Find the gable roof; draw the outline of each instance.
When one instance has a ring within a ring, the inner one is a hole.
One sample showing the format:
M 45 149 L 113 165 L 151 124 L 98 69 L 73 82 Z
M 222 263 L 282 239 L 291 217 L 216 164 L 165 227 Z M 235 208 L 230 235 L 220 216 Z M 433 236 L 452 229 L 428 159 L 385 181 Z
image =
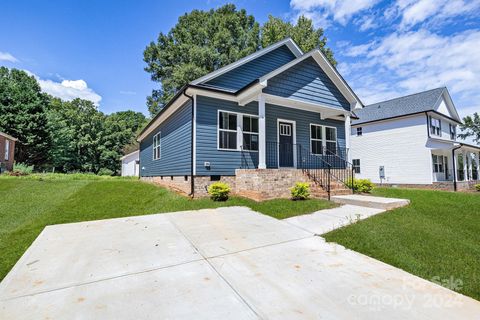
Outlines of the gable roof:
M 359 119 L 352 121 L 353 125 L 394 118 L 430 111 L 436 112 L 435 108 L 444 93 L 449 97 L 446 87 L 441 87 L 417 93 L 384 101 L 368 105 L 361 109 L 355 110 L 355 113 Z M 458 118 L 453 120 L 459 122 Z
M 287 47 L 295 57 L 299 57 L 303 55 L 303 53 L 301 50 L 291 38 L 287 38 L 285 39 L 253 53 L 228 65 L 227 65 L 193 81 L 189 83 L 194 85 L 207 84 L 208 87 L 207 82 L 226 73 L 243 65 L 260 57 L 283 46 Z M 260 77 L 261 75 L 257 76 Z
M 18 141 L 19 140 L 3 132 L 0 132 L 0 136 L 2 136 L 10 140 L 14 141 Z

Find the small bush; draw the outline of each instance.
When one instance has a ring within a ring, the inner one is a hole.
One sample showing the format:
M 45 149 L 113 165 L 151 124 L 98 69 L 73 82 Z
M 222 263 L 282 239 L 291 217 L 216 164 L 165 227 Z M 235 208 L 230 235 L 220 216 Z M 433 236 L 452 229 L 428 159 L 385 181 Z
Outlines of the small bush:
M 297 182 L 294 187 L 291 188 L 291 194 L 292 200 L 305 200 L 309 198 L 310 194 L 310 188 L 308 183 L 305 183 Z
M 25 164 L 21 163 L 15 163 L 13 169 L 9 174 L 13 176 L 25 176 L 31 174 L 33 171 L 34 166 L 29 166 Z
M 480 193 L 480 184 L 476 184 L 475 187 L 476 191 L 479 191 Z
M 228 199 L 230 191 L 231 190 L 229 185 L 225 183 L 221 182 L 216 182 L 211 184 L 208 188 L 208 193 L 209 193 L 212 200 L 217 201 L 225 201 Z
M 353 188 L 355 192 L 364 193 L 369 193 L 373 190 L 374 186 L 374 184 L 368 179 L 354 179 L 353 184 Z M 351 182 L 347 184 L 351 189 Z

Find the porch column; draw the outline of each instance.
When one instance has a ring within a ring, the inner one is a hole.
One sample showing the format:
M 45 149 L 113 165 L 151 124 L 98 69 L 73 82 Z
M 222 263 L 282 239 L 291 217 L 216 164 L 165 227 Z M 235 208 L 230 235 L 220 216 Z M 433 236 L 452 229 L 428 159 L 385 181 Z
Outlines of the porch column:
M 455 152 L 454 155 L 453 160 L 453 164 L 452 168 L 454 172 L 451 172 L 454 174 L 455 180 L 455 181 L 459 181 L 459 177 L 458 170 L 460 169 L 459 167 L 458 156 L 458 152 Z
M 468 179 L 468 172 L 467 168 L 468 170 L 467 163 L 468 159 L 467 158 L 467 152 L 463 151 L 462 153 L 463 157 L 463 165 L 464 177 L 464 181 L 467 181 Z
M 345 115 L 345 136 L 346 160 L 350 162 L 352 162 L 351 148 L 350 144 L 351 128 L 351 118 L 350 114 L 346 114 L 348 115 Z
M 477 174 L 477 180 L 480 180 L 480 153 L 476 152 L 475 154 Z
M 258 169 L 266 169 L 266 131 L 265 108 L 265 98 L 263 94 L 259 94 L 258 99 L 258 113 L 259 119 L 258 123 L 259 127 L 259 158 Z

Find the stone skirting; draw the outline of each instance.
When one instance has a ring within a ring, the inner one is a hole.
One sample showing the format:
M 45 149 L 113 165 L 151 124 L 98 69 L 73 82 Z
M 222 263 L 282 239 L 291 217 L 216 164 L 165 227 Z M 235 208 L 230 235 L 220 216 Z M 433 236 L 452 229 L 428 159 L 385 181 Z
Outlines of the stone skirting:
M 198 176 L 194 177 L 195 190 L 194 197 L 209 197 L 207 190 L 209 185 L 218 181 L 227 183 L 231 188 L 231 193 L 237 195 L 243 196 L 258 201 L 277 198 L 287 198 L 291 197 L 290 188 L 294 186 L 296 182 L 305 182 L 310 183 L 312 196 L 320 195 L 321 191 L 303 174 L 302 170 L 296 169 L 236 169 L 236 176 L 221 176 L 219 180 L 212 180 L 210 176 Z M 191 190 L 190 176 L 173 176 L 164 176 L 163 178 L 159 177 L 141 177 L 141 180 L 173 189 L 186 195 L 189 195 Z

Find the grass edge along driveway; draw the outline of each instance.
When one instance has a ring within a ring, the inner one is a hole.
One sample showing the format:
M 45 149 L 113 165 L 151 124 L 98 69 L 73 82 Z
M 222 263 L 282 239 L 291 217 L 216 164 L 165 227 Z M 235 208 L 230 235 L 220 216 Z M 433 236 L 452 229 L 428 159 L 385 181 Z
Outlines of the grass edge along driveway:
M 133 179 L 113 178 L 108 177 L 104 178 L 90 175 L 34 175 L 27 177 L 0 177 L 0 246 L 0 282 L 43 229 L 47 225 L 159 213 L 231 206 L 246 206 L 254 210 L 279 219 L 287 218 L 291 216 L 309 213 L 319 210 L 337 206 L 329 201 L 315 199 L 304 201 L 293 201 L 286 199 L 279 199 L 261 202 L 256 202 L 245 198 L 233 197 L 225 202 L 214 202 L 207 198 L 193 200 L 160 187 Z
M 425 190 L 384 188 L 374 189 L 374 195 L 410 199 L 411 203 L 409 206 L 389 211 L 340 229 L 335 230 L 324 235 L 327 241 L 338 243 L 348 248 L 384 262 L 468 296 L 480 301 L 480 193 L 459 193 Z

